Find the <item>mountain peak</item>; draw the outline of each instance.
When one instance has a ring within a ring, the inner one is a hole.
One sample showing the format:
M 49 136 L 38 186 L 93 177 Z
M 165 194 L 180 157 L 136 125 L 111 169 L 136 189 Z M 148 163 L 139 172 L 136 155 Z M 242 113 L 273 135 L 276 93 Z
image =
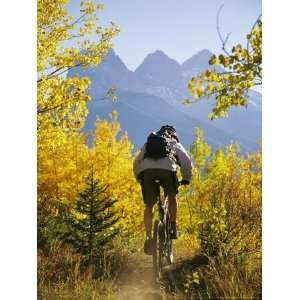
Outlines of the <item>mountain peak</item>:
M 194 55 L 201 55 L 206 56 L 204 55 L 208 56 L 209 54 L 209 56 L 213 54 L 212 53 L 210 50 L 206 49 L 203 49 L 201 50 Z
M 155 63 L 157 64 L 161 64 L 165 65 L 165 64 L 169 65 L 180 66 L 178 62 L 167 55 L 161 50 L 157 50 L 152 53 L 148 54 L 143 61 L 143 63 L 136 69 L 138 70 L 142 65 Z
M 203 49 L 195 54 L 190 58 L 185 61 L 181 64 L 181 69 L 183 73 L 185 80 L 190 80 L 191 77 L 209 68 L 210 68 L 209 61 L 209 60 L 212 55 L 212 53 L 207 49 Z
M 208 62 L 212 54 L 208 49 L 203 49 L 195 54 L 190 58 L 186 60 L 186 61 L 182 63 L 182 68 L 185 69 L 189 69 L 198 65 L 199 66 L 204 66 L 202 65 L 208 66 Z
M 117 55 L 114 49 L 112 48 L 110 48 L 107 55 L 112 56 L 117 56 Z
M 144 80 L 148 85 L 155 86 L 164 84 L 166 86 L 176 84 L 174 85 L 178 85 L 181 80 L 181 67 L 179 63 L 173 59 L 169 57 L 161 50 L 156 50 L 155 52 L 148 54 L 139 67 L 135 70 L 135 74 L 140 78 Z
M 158 56 L 165 57 L 169 58 L 162 50 L 158 49 L 152 53 L 148 54 L 151 56 Z
M 149 67 L 153 68 L 154 67 L 158 69 L 164 68 L 179 69 L 180 69 L 180 64 L 176 61 L 168 56 L 161 50 L 156 50 L 156 51 L 147 55 L 140 66 L 137 68 L 135 72 L 139 73 L 140 71 L 148 68 Z
M 103 68 L 102 69 L 107 67 L 109 69 L 113 67 L 114 68 L 117 70 L 124 72 L 130 72 L 126 65 L 125 64 L 122 60 L 116 53 L 112 48 L 111 48 L 108 53 L 107 56 L 104 57 L 103 62 L 99 67 Z

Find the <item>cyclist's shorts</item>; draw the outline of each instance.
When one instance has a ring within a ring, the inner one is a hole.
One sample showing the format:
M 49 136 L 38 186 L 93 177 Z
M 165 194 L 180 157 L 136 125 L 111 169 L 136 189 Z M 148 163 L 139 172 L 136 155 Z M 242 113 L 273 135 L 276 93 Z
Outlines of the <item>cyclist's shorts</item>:
M 159 180 L 162 187 L 163 187 L 165 196 L 175 196 L 178 192 L 178 179 L 175 172 L 163 169 L 148 169 L 143 171 L 140 177 L 141 178 L 141 182 L 143 198 L 145 204 L 155 204 L 158 198 L 159 194 L 159 190 L 154 180 Z

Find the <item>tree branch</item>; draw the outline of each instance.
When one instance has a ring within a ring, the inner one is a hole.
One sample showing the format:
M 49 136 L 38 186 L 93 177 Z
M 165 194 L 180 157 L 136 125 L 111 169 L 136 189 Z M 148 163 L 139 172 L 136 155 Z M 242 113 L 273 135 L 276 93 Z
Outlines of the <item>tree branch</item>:
M 261 19 L 262 15 L 263 14 L 260 14 L 253 25 L 252 26 L 250 31 L 250 35 L 251 34 L 254 28 L 260 19 Z M 248 39 L 247 44 L 247 53 L 249 53 L 249 49 L 250 39 Z
M 37 83 L 39 83 L 45 80 L 48 80 L 56 76 L 57 76 L 61 75 L 70 70 L 76 67 L 78 67 L 82 65 L 82 63 L 79 63 L 73 66 L 62 66 L 52 72 L 44 77 L 43 77 L 39 79 L 38 79 Z M 62 72 L 59 72 L 60 71 Z M 57 73 L 58 72 L 60 73 Z
M 66 101 L 64 102 L 63 102 L 52 107 L 47 107 L 47 106 L 42 109 L 38 109 L 37 113 L 39 114 L 44 113 L 51 112 L 49 111 L 55 110 L 59 108 L 61 108 L 62 109 L 64 105 L 65 105 L 70 102 Z M 94 102 L 99 101 L 109 100 L 109 95 L 107 94 L 106 96 L 98 98 L 93 100 Z M 76 104 L 76 103 L 77 102 L 73 103 Z
M 219 21 L 221 10 L 223 9 L 224 5 L 225 4 L 222 4 L 219 9 L 217 14 L 216 19 L 217 32 L 220 40 L 221 40 L 222 46 L 222 50 L 229 56 L 230 56 L 229 52 L 226 49 L 226 43 L 227 43 L 229 38 L 231 34 L 231 32 L 226 35 L 225 39 L 223 38 L 220 30 Z

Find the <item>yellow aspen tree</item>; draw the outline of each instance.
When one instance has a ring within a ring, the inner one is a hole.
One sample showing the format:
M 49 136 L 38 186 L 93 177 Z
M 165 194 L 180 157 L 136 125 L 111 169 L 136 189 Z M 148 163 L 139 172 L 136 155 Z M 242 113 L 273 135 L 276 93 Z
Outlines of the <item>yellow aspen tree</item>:
M 81 128 L 87 113 L 86 102 L 91 99 L 86 92 L 90 82 L 88 78 L 65 78 L 66 72 L 75 67 L 80 66 L 84 68 L 93 67 L 100 63 L 112 46 L 111 39 L 120 31 L 114 23 L 109 27 L 102 27 L 97 24 L 97 15 L 104 7 L 89 0 L 80 2 L 80 17 L 74 19 L 68 12 L 67 7 L 69 0 L 38 0 L 37 35 L 37 70 L 38 74 L 37 85 L 37 101 L 38 129 L 47 129 L 52 130 L 58 127 L 68 128 L 72 127 Z M 67 47 L 66 42 L 71 40 L 73 46 Z
M 83 125 L 87 114 L 86 102 L 90 100 L 87 90 L 90 82 L 88 78 L 66 77 L 66 73 L 71 69 L 78 66 L 85 68 L 94 67 L 102 61 L 112 46 L 112 40 L 120 31 L 114 23 L 107 27 L 102 27 L 97 23 L 98 15 L 105 7 L 90 0 L 80 1 L 80 16 L 75 19 L 68 11 L 69 0 L 38 0 L 37 5 L 37 129 L 38 142 L 37 146 L 38 154 L 38 199 L 54 199 L 64 201 L 69 201 L 79 189 L 82 175 L 85 169 L 82 162 L 89 153 L 81 141 L 83 138 L 79 132 Z
M 108 186 L 107 192 L 110 197 L 118 200 L 115 207 L 121 217 L 119 223 L 122 227 L 121 234 L 133 237 L 141 232 L 143 225 L 142 221 L 143 209 L 143 204 L 139 185 L 134 178 L 132 168 L 133 160 L 133 156 L 132 152 L 133 146 L 129 140 L 127 134 L 122 132 L 116 116 L 112 113 L 112 118 L 108 121 L 98 119 L 95 124 L 95 130 L 93 144 L 91 151 L 91 158 L 95 171 L 95 177 Z
M 212 112 L 208 115 L 210 119 L 218 118 L 227 116 L 229 108 L 235 106 L 247 106 L 248 102 L 247 92 L 253 87 L 262 85 L 262 22 L 261 17 L 259 17 L 246 37 L 247 41 L 245 47 L 238 43 L 232 47 L 231 51 L 227 51 L 226 46 L 227 39 L 223 40 L 221 36 L 223 46 L 224 54 L 216 55 L 212 55 L 209 61 L 211 68 L 191 78 L 188 84 L 188 89 L 193 99 L 188 99 L 184 102 L 189 103 L 200 100 L 205 97 L 209 100 L 213 95 L 216 100 L 213 106 Z

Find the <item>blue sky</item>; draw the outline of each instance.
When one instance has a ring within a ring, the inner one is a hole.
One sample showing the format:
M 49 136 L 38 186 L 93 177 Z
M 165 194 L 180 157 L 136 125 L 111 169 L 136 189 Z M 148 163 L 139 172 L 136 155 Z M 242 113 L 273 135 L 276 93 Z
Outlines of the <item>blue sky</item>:
M 220 18 L 220 27 L 223 34 L 232 32 L 228 43 L 229 48 L 234 43 L 243 42 L 246 35 L 261 12 L 261 0 L 184 0 L 186 1 L 174 0 L 105 0 L 100 2 L 105 4 L 105 10 L 100 15 L 99 24 L 105 25 L 112 21 L 116 22 L 121 29 L 121 33 L 114 40 L 114 48 L 116 52 L 122 59 L 129 69 L 133 70 L 142 62 L 146 55 L 153 52 L 158 49 L 162 50 L 170 57 L 181 63 L 199 51 L 205 48 L 215 53 L 221 53 L 221 43 L 218 37 L 216 27 L 216 16 L 219 8 L 223 3 L 224 5 Z M 79 0 L 71 0 L 69 7 L 74 16 L 78 15 L 78 10 Z

